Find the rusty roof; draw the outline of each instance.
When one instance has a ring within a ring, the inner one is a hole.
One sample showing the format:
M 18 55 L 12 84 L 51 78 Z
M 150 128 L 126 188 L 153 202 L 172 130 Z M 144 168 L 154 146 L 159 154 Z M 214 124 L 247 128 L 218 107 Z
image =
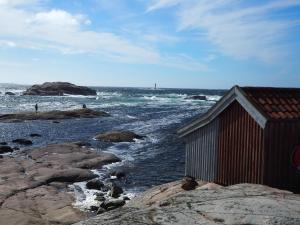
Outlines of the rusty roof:
M 262 87 L 241 87 L 242 91 L 244 91 L 245 95 L 254 106 L 259 110 L 268 118 L 274 120 L 291 120 L 300 119 L 300 88 L 284 88 Z

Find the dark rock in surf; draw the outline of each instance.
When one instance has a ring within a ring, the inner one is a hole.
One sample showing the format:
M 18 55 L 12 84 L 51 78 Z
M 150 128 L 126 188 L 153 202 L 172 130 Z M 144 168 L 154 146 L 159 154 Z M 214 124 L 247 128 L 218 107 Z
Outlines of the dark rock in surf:
M 100 206 L 102 208 L 103 208 L 108 211 L 118 208 L 125 205 L 127 203 L 124 200 L 114 199 L 110 200 L 107 200 L 103 202 Z
M 60 96 L 64 94 L 77 95 L 97 95 L 96 91 L 87 87 L 82 86 L 78 86 L 67 82 L 47 82 L 41 85 L 34 85 L 28 89 L 22 94 L 25 95 L 31 95 L 50 96 Z
M 204 95 L 197 95 L 193 96 L 190 96 L 185 99 L 196 100 L 202 100 L 206 101 L 207 99 L 208 98 Z
M 136 139 L 142 139 L 143 137 L 134 133 L 135 132 L 127 131 L 110 131 L 112 132 L 101 133 L 103 134 L 99 134 L 94 138 L 97 140 L 105 141 L 110 142 L 133 142 L 135 138 Z
M 23 139 L 16 139 L 11 142 L 16 143 L 22 145 L 32 145 L 33 144 L 31 140 Z
M 15 96 L 15 93 L 11 92 L 5 92 L 5 95 L 11 96 Z
M 36 133 L 32 133 L 31 135 L 30 133 L 30 137 L 42 137 L 42 135 Z
M 0 146 L 0 154 L 9 153 L 15 151 L 9 146 Z
M 123 189 L 115 184 L 113 182 L 111 189 L 111 194 L 110 192 L 111 197 L 116 198 L 121 197 L 119 196 L 123 193 Z
M 7 142 L 0 142 L 0 145 L 7 145 Z
M 93 180 L 91 180 L 87 182 L 86 187 L 88 189 L 101 190 L 104 186 L 103 182 L 97 179 Z

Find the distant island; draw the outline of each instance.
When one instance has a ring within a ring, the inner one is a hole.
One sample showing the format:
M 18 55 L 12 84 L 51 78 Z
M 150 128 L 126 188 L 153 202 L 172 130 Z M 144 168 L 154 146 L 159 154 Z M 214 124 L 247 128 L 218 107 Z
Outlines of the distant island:
M 74 84 L 66 82 L 46 82 L 41 85 L 34 85 L 26 90 L 23 94 L 24 95 L 29 95 L 50 96 L 60 96 L 65 94 L 74 95 L 85 95 L 83 96 L 92 95 L 97 95 L 96 90 L 87 87 L 74 85 Z

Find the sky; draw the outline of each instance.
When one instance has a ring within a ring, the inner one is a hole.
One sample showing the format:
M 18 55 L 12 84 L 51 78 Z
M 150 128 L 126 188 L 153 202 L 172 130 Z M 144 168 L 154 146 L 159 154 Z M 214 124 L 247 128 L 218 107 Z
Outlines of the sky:
M 300 87 L 300 0 L 103 0 L 0 0 L 0 83 L 38 84 L 48 81 L 68 81 L 79 85 L 104 86 L 151 87 L 156 83 L 159 87 L 180 88 L 190 88 L 227 89 L 234 85 L 249 86 L 271 86 Z

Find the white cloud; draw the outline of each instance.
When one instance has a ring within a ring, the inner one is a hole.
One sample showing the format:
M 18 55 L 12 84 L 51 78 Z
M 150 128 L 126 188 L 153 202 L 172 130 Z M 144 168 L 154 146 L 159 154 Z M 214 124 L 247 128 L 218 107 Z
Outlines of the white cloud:
M 148 42 L 145 42 L 146 38 L 141 37 L 141 41 L 132 40 L 110 32 L 93 31 L 87 26 L 92 23 L 86 16 L 79 14 L 72 14 L 66 11 L 58 9 L 44 10 L 39 7 L 31 10 L 27 7 L 38 5 L 42 1 L 34 0 L 30 0 L 30 4 L 25 6 L 25 0 L 20 0 L 8 1 L 0 0 L 0 37 L 11 37 L 9 41 L 14 42 L 17 47 L 41 50 L 49 49 L 62 52 L 64 54 L 75 54 L 82 53 L 97 54 L 104 60 L 117 60 L 121 62 L 132 63 L 155 64 L 169 66 L 174 66 L 191 70 L 204 68 L 201 63 L 198 63 L 194 60 L 192 64 L 189 59 L 182 57 L 164 55 L 151 44 L 154 42 L 163 39 L 171 38 L 166 36 L 156 36 L 148 37 Z
M 299 25 L 299 21 L 288 19 L 282 17 L 272 18 L 273 11 L 278 11 L 287 8 L 300 5 L 300 0 L 285 0 L 267 1 L 263 4 L 237 0 L 181 0 L 156 0 L 148 9 L 148 11 L 178 5 L 178 18 L 179 22 L 178 26 L 179 30 L 193 29 L 201 32 L 206 38 L 223 52 L 237 58 L 254 58 L 263 61 L 271 62 L 281 57 L 285 51 L 285 47 L 282 43 L 282 40 L 295 25 Z M 250 4 L 247 7 L 246 3 Z

